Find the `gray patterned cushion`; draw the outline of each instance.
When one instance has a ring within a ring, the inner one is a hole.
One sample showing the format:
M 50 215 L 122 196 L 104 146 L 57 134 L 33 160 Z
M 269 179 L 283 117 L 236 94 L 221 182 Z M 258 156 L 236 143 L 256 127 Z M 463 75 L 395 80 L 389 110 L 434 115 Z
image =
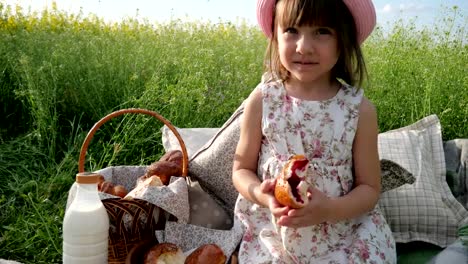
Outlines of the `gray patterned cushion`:
M 380 158 L 390 160 L 398 164 L 415 176 L 416 180 L 412 185 L 407 184 L 382 194 L 379 204 L 391 228 L 397 242 L 423 241 L 444 247 L 455 241 L 458 227 L 468 220 L 468 212 L 453 196 L 446 181 L 444 153 L 442 142 L 440 122 L 437 116 L 431 115 L 408 126 L 379 134 L 378 143 Z
M 190 211 L 189 224 L 195 225 L 212 229 L 223 230 L 227 230 L 231 229 L 233 221 L 227 212 L 207 193 L 202 189 L 198 181 L 193 181 L 189 179 L 188 193 L 189 197 Z
M 192 158 L 195 153 L 207 142 L 208 142 L 219 129 L 220 128 L 176 128 L 178 132 L 182 138 L 185 144 L 189 159 Z M 177 138 L 176 138 L 171 130 L 167 126 L 163 126 L 162 131 L 162 143 L 165 150 L 171 150 L 180 149 L 180 145 Z
M 156 232 L 159 240 L 174 243 L 182 247 L 186 251 L 207 243 L 215 243 L 221 246 L 227 257 L 231 255 L 240 242 L 243 234 L 243 226 L 233 225 L 232 221 L 227 222 L 224 214 L 216 215 L 213 223 L 213 212 L 222 207 L 228 215 L 229 220 L 233 220 L 233 210 L 238 194 L 232 183 L 231 174 L 235 150 L 240 134 L 240 118 L 243 112 L 243 105 L 241 105 L 225 123 L 220 129 L 203 129 L 197 130 L 189 129 L 191 133 L 182 133 L 181 135 L 188 149 L 193 148 L 193 140 L 197 140 L 196 145 L 204 145 L 197 151 L 193 152 L 189 161 L 189 174 L 199 185 L 190 184 L 189 192 L 190 214 L 189 224 L 185 224 L 168 222 L 164 232 Z M 167 133 L 163 132 L 163 141 L 174 143 L 164 145 L 166 152 L 180 147 L 178 142 L 164 137 L 174 137 L 172 133 Z M 195 209 L 193 205 L 206 203 L 206 207 L 201 210 Z M 207 137 L 209 140 L 204 144 Z
M 201 187 L 232 217 L 234 207 L 238 194 L 232 183 L 232 168 L 235 150 L 240 134 L 240 118 L 243 112 L 243 103 L 219 129 L 207 128 L 198 129 L 188 128 L 177 128 L 187 148 L 193 150 L 189 163 L 189 175 L 200 183 Z M 179 144 L 177 140 L 167 127 L 163 127 L 162 136 L 163 134 L 162 142 L 166 152 L 171 150 L 180 148 Z M 202 146 L 196 152 L 194 146 Z
M 203 189 L 198 181 L 193 178 L 196 178 L 192 175 L 188 179 L 188 189 L 190 209 L 190 216 L 189 223 L 197 226 L 219 230 L 229 230 L 232 226 L 232 221 L 231 216 L 227 213 L 225 208 L 220 206 L 221 203 L 213 197 L 213 195 L 208 193 Z M 219 128 L 176 128 L 183 140 L 190 160 L 219 130 Z M 166 125 L 162 129 L 162 140 L 163 146 L 166 152 L 173 150 L 180 149 L 180 145 L 178 140 L 170 129 Z
M 193 176 L 200 181 L 200 184 L 222 202 L 224 207 L 232 214 L 238 193 L 232 182 L 232 169 L 235 151 L 240 135 L 240 122 L 243 111 L 243 105 L 241 105 L 208 142 L 190 159 L 189 166 L 189 174 Z

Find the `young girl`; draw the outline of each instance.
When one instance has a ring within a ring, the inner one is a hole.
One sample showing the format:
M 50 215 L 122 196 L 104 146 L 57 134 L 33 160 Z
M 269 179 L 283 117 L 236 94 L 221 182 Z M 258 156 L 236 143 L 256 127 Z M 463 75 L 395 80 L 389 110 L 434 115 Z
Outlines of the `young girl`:
M 240 195 L 235 208 L 236 219 L 246 228 L 239 252 L 239 263 L 396 263 L 395 243 L 390 229 L 377 206 L 380 193 L 380 166 L 377 148 L 378 131 L 376 110 L 359 88 L 366 73 L 360 45 L 369 36 L 375 25 L 375 11 L 371 0 L 258 0 L 257 15 L 262 30 L 269 39 L 266 61 L 267 71 L 262 81 L 251 94 L 246 102 L 240 137 L 233 167 L 233 182 Z M 309 159 L 311 166 L 306 177 L 311 186 L 308 191 L 309 203 L 299 210 L 280 206 L 274 196 L 275 177 L 279 175 L 286 161 L 295 154 L 303 154 Z

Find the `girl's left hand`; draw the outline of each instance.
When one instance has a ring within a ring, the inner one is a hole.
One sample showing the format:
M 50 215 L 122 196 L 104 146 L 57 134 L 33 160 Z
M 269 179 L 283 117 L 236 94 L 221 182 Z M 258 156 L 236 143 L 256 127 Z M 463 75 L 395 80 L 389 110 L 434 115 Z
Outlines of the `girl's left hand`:
M 286 226 L 296 228 L 303 227 L 320 224 L 324 222 L 329 218 L 330 210 L 328 206 L 327 206 L 329 199 L 325 194 L 316 188 L 312 186 L 309 190 L 308 194 L 309 200 L 308 204 L 304 207 L 299 209 L 290 209 L 287 214 L 282 216 L 277 220 L 277 224 L 282 226 Z

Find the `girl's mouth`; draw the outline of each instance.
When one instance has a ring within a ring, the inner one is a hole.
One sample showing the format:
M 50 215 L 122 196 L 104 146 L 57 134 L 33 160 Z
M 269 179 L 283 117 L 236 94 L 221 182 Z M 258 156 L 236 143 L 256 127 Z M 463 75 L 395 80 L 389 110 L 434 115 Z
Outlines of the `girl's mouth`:
M 297 61 L 293 63 L 296 63 L 294 64 L 307 65 L 315 65 L 319 63 L 308 61 Z

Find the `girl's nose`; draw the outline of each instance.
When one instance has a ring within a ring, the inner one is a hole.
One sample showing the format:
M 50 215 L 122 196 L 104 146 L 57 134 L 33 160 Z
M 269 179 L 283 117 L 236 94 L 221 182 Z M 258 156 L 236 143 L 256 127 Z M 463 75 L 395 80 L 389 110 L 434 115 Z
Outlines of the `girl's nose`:
M 297 41 L 296 46 L 296 52 L 302 54 L 308 54 L 313 52 L 314 46 L 313 42 L 313 38 L 304 34 L 303 33 Z

